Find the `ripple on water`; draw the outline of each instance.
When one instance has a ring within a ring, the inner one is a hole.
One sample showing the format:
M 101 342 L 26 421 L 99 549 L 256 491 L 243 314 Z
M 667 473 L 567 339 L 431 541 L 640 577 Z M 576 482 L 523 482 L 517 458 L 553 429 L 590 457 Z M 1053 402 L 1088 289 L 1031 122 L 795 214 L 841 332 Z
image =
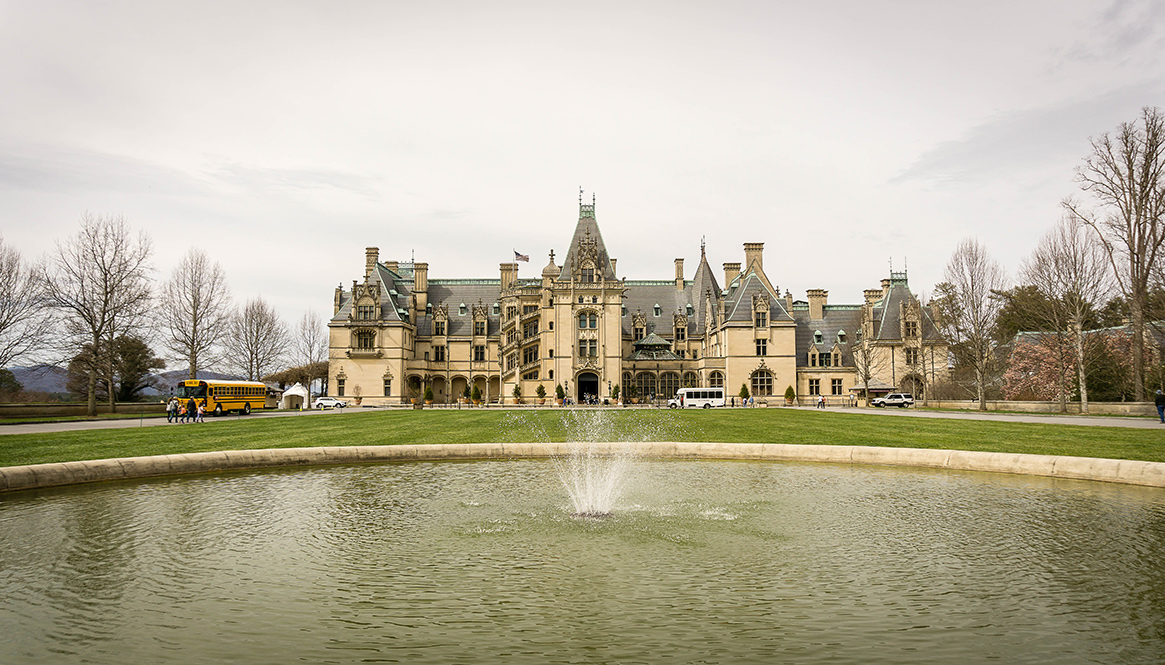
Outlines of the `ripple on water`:
M 622 494 L 605 520 L 575 520 L 552 461 L 393 464 L 179 478 L 7 496 L 0 505 L 1 662 L 272 662 L 307 661 L 512 662 L 721 661 L 874 662 L 1152 662 L 1165 647 L 1165 497 L 1157 490 L 1055 480 L 938 471 L 746 462 L 630 460 Z

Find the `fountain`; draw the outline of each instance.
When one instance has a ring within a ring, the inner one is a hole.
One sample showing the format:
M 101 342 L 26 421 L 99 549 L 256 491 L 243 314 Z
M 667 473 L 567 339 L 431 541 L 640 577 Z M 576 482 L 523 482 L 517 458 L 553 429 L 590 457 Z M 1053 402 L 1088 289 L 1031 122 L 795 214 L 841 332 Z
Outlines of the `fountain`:
M 572 440 L 571 455 L 544 459 L 389 463 L 241 472 L 108 483 L 5 495 L 0 502 L 0 663 L 388 662 L 468 663 L 667 662 L 1156 662 L 1165 648 L 1165 495 L 1158 489 L 1058 479 L 941 470 L 734 460 L 657 460 L 607 453 L 610 430 L 600 416 L 567 413 L 563 422 L 515 421 L 508 435 L 528 442 L 539 427 L 563 428 Z
M 599 451 L 592 445 L 584 443 L 572 444 L 569 455 L 552 458 L 560 481 L 567 492 L 573 505 L 575 517 L 592 519 L 608 517 L 622 493 L 627 477 L 628 468 L 633 458 L 629 448 L 617 451 Z

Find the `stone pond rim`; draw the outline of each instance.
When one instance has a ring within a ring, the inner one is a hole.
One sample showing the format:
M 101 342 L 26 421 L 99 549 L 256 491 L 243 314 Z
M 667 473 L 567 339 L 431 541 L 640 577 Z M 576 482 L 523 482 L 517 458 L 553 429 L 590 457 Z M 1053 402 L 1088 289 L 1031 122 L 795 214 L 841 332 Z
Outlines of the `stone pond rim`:
M 236 470 L 410 461 L 477 460 L 550 457 L 569 454 L 573 446 L 586 445 L 613 452 L 631 449 L 638 457 L 653 458 L 766 460 L 897 466 L 1004 473 L 1107 482 L 1165 488 L 1165 463 L 1144 461 L 1011 453 L 884 447 L 809 445 L 767 443 L 643 442 L 497 443 L 324 447 L 221 451 L 0 467 L 0 493 L 115 480 L 124 480 Z

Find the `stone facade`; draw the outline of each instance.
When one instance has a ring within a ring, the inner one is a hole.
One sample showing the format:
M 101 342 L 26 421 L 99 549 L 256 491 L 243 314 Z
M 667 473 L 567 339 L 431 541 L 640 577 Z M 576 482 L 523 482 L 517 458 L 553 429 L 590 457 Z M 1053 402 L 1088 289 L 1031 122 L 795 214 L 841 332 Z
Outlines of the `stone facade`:
M 519 279 L 517 263 L 501 263 L 499 279 L 428 279 L 428 263 L 381 261 L 377 247 L 366 248 L 364 278 L 335 289 L 334 316 L 330 322 L 330 394 L 374 404 L 407 402 L 431 389 L 435 403 L 452 403 L 476 387 L 483 401 L 513 403 L 516 385 L 524 403 L 534 402 L 539 385 L 551 400 L 558 385 L 575 401 L 609 398 L 617 385 L 625 397 L 629 390 L 641 399 L 670 397 L 678 387 L 723 386 L 731 397 L 744 385 L 761 401 L 781 397 L 789 385 L 803 398 L 814 395 L 847 396 L 868 386 L 874 394 L 896 389 L 922 393 L 926 384 L 946 376 L 947 353 L 929 312 L 909 291 L 905 273 L 894 273 L 877 289 L 867 291 L 862 305 L 828 305 L 826 290 L 809 289 L 806 301 L 794 301 L 787 290 L 783 296 L 763 270 L 763 243 L 745 243 L 743 263 L 724 263 L 722 288 L 707 261 L 703 246 L 693 277 L 685 278 L 683 259 L 677 259 L 671 280 L 629 280 L 617 277 L 616 260 L 609 256 L 595 217 L 595 205 L 580 203 L 579 219 L 560 267 L 553 252 L 539 279 Z

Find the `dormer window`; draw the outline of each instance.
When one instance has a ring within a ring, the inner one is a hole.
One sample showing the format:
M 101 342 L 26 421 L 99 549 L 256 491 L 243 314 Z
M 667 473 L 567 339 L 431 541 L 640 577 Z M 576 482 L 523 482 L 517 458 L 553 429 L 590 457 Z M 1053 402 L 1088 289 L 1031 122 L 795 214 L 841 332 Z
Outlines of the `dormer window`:
M 462 316 L 466 315 L 467 311 L 467 307 L 465 303 L 460 303 L 459 308 L 459 315 L 463 315 Z
M 661 307 L 658 303 L 654 305 L 654 307 L 653 312 L 655 317 L 657 317 L 661 316 Z
M 594 283 L 594 269 L 590 267 L 584 267 L 581 271 L 581 281 L 585 283 Z
M 496 316 L 500 314 L 500 304 L 496 302 L 495 302 L 492 307 L 492 313 L 495 317 Z
M 814 344 L 821 344 L 823 341 L 823 336 L 821 330 L 814 331 Z
M 837 341 L 842 344 L 846 343 L 846 332 L 843 330 L 839 330 L 837 334 Z
M 433 322 L 433 335 L 438 336 L 442 336 L 446 334 L 446 322 L 442 320 L 438 320 Z
M 767 327 L 768 323 L 767 318 L 767 312 L 761 311 L 757 311 L 755 314 L 755 327 L 760 328 Z
M 356 309 L 356 320 L 373 320 L 375 313 L 375 305 L 369 304 L 359 304 Z
M 431 302 L 426 304 L 426 315 L 427 315 L 431 316 L 433 311 L 433 307 Z
M 695 313 L 691 304 L 686 305 L 686 315 L 690 317 Z

